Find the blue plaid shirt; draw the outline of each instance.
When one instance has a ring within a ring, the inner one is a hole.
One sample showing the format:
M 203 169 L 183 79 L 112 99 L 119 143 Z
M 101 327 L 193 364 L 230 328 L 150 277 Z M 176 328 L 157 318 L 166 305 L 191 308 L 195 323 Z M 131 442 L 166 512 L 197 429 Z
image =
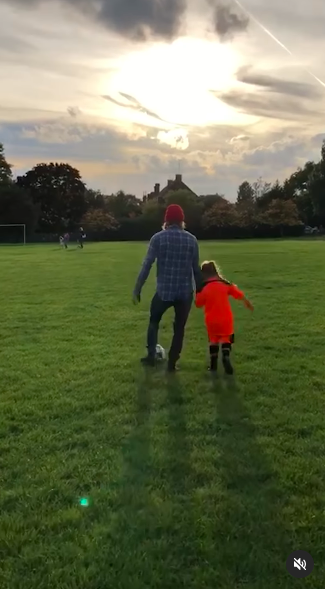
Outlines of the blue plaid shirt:
M 159 232 L 153 236 L 150 242 L 146 257 L 136 283 L 134 294 L 139 295 L 145 282 L 149 275 L 153 263 L 157 260 L 157 294 L 162 300 L 167 301 L 182 300 L 190 297 L 193 293 L 194 288 L 200 284 L 201 280 L 201 273 L 199 265 L 199 250 L 197 240 L 193 235 L 177 226 L 172 226 Z

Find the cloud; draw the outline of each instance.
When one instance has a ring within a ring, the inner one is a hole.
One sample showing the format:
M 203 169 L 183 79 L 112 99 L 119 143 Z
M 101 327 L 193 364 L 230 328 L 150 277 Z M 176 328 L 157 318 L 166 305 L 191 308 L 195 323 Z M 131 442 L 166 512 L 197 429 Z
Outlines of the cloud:
M 232 145 L 244 144 L 250 140 L 250 137 L 246 135 L 239 135 L 231 138 L 230 143 Z
M 127 104 L 115 99 L 109 95 L 103 95 L 102 98 L 114 104 L 123 108 L 131 109 L 156 119 L 162 122 L 166 122 L 158 115 L 154 112 L 149 110 L 145 107 L 137 100 L 133 97 L 127 94 L 120 92 L 119 94 L 127 100 L 129 100 Z
M 293 163 L 298 156 L 305 151 L 305 147 L 301 140 L 288 137 L 280 141 L 275 141 L 267 146 L 260 146 L 253 150 L 244 153 L 242 157 L 242 162 L 247 165 L 260 168 L 270 167 L 273 169 L 277 170 Z
M 215 31 L 220 39 L 223 41 L 231 39 L 235 34 L 243 32 L 247 30 L 249 23 L 249 18 L 241 12 L 239 12 L 229 2 L 225 3 L 221 0 L 211 0 L 210 4 L 214 5 L 214 23 Z
M 97 133 L 97 128 L 91 128 L 85 125 L 81 126 L 68 125 L 63 121 L 57 121 L 33 126 L 23 127 L 21 137 L 27 139 L 34 139 L 41 143 L 46 143 L 54 145 L 57 144 L 67 144 L 80 143 L 83 139 L 83 138 Z
M 269 118 L 277 120 L 296 121 L 300 119 L 309 120 L 309 122 L 315 121 L 318 117 L 323 117 L 322 113 L 316 109 L 309 109 L 301 100 L 293 98 L 288 98 L 280 94 L 274 93 L 270 95 L 265 92 L 256 93 L 249 92 L 245 92 L 241 90 L 234 89 L 227 92 L 214 93 L 219 99 L 230 106 L 250 115 Z
M 71 118 L 76 118 L 82 114 L 81 109 L 80 111 L 79 107 L 68 107 L 67 111 Z
M 302 0 L 298 0 L 295 4 L 295 10 L 292 9 L 293 4 L 282 0 L 272 0 L 272 2 L 255 2 L 243 0 L 243 4 L 250 10 L 258 20 L 274 34 L 278 36 L 280 40 L 286 44 L 293 50 L 291 43 L 297 35 L 297 46 L 295 42 L 294 44 L 298 49 L 311 35 L 314 40 L 320 38 L 324 39 L 324 23 L 322 17 L 324 6 L 322 0 L 312 0 L 308 3 Z
M 190 4 L 190 0 L 60 0 L 61 4 L 67 8 L 71 8 L 83 17 L 96 21 L 103 26 L 129 39 L 136 41 L 145 41 L 152 37 L 168 40 L 174 39 L 185 32 L 187 10 Z M 249 23 L 248 17 L 231 4 L 231 0 L 206 0 L 213 8 L 213 22 L 215 31 L 221 40 L 227 40 L 231 38 L 237 33 L 245 31 Z M 55 0 L 1 0 L 11 6 L 17 4 L 26 9 L 34 9 L 41 5 L 48 6 L 55 4 Z
M 175 149 L 182 150 L 186 150 L 189 146 L 189 140 L 187 132 L 181 129 L 176 129 L 169 131 L 162 131 L 158 132 L 157 138 L 160 143 L 164 143 Z
M 159 38 L 170 39 L 176 37 L 182 25 L 187 5 L 186 0 L 61 0 L 62 4 L 72 8 L 84 16 L 96 20 L 101 24 L 114 31 L 126 37 L 141 41 L 145 40 L 151 36 Z M 53 0 L 8 0 L 8 4 L 19 4 L 25 8 L 34 8 L 40 5 L 48 5 L 53 4 Z
M 231 130 L 214 128 L 208 129 L 209 140 L 202 145 L 193 128 L 191 132 L 191 147 L 176 150 L 178 141 L 184 147 L 186 138 L 180 134 L 179 130 L 157 137 L 157 130 L 132 138 L 111 128 L 82 123 L 66 115 L 65 119 L 59 119 L 55 122 L 49 121 L 44 124 L 4 124 L 1 130 L 1 139 L 5 145 L 8 159 L 14 166 L 14 174 L 21 174 L 41 161 L 66 161 L 78 168 L 89 186 L 102 189 L 109 193 L 124 188 L 140 197 L 145 190 L 150 191 L 157 181 L 163 185 L 180 170 L 186 183 L 198 194 L 224 193 L 230 199 L 235 198 L 237 186 L 245 179 L 252 181 L 262 175 L 267 181 L 282 180 L 309 159 L 318 159 L 322 136 L 301 138 L 293 127 L 289 136 L 286 132 L 260 135 L 228 135 Z
M 306 83 L 293 81 L 288 79 L 279 78 L 271 75 L 252 71 L 251 67 L 243 66 L 237 73 L 237 80 L 245 84 L 267 89 L 271 92 L 295 96 L 299 96 L 307 98 L 320 98 L 323 93 L 314 85 Z
M 7 59 L 11 52 L 15 55 L 28 52 L 34 52 L 35 48 L 32 43 L 26 40 L 20 38 L 12 32 L 8 33 L 1 31 L 0 40 L 0 51 L 1 55 L 4 54 Z
M 148 109 L 144 106 L 136 99 L 132 96 L 123 92 L 120 92 L 120 95 L 130 102 L 132 103 L 132 108 L 139 111 L 140 112 L 158 120 L 162 122 L 167 122 L 162 119 L 158 114 Z

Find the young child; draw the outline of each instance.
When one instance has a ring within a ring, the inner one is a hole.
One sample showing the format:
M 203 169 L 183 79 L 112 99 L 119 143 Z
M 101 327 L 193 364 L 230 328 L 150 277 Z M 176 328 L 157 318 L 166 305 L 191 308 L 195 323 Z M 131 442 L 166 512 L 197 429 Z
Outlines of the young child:
M 217 371 L 219 348 L 221 344 L 222 356 L 222 361 L 226 374 L 233 375 L 233 369 L 230 359 L 231 348 L 234 341 L 234 326 L 233 315 L 229 300 L 229 296 L 242 301 L 246 308 L 253 311 L 253 306 L 238 288 L 223 278 L 214 261 L 204 262 L 201 267 L 203 282 L 203 287 L 196 295 L 196 307 L 200 308 L 204 308 L 206 325 L 209 339 L 210 361 L 209 371 Z

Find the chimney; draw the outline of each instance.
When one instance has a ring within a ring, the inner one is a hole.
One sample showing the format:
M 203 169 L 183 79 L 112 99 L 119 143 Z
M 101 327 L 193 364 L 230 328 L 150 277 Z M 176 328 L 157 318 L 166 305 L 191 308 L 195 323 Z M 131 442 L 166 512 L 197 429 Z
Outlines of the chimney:
M 158 183 L 156 183 L 154 187 L 154 191 L 155 195 L 159 194 L 160 190 L 160 184 Z
M 167 186 L 170 187 L 172 186 L 174 181 L 169 179 L 167 183 Z
M 182 175 L 180 174 L 176 174 L 176 177 L 175 178 L 177 182 L 182 182 Z

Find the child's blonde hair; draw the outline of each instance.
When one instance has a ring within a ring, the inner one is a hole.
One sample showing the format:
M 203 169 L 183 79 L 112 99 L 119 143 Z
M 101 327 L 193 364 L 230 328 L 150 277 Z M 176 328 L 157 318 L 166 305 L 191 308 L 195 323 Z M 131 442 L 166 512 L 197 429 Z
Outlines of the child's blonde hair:
M 201 269 L 203 277 L 203 278 L 207 279 L 216 277 L 217 278 L 221 281 L 227 284 L 231 284 L 230 282 L 225 279 L 222 275 L 221 270 L 218 266 L 215 261 L 204 261 L 201 265 Z

